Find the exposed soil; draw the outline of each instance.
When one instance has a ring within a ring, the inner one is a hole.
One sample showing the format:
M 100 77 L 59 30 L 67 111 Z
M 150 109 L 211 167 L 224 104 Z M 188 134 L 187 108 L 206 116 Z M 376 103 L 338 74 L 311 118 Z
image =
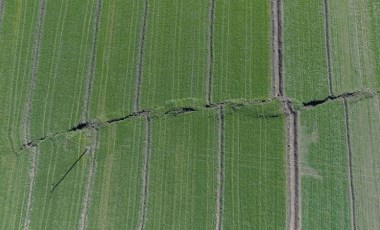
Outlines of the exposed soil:
M 138 60 L 136 69 L 135 86 L 135 98 L 134 111 L 136 112 L 140 110 L 141 106 L 141 86 L 143 74 L 143 70 L 144 54 L 146 37 L 147 23 L 148 16 L 149 10 L 149 5 L 148 0 L 145 0 L 144 6 L 144 10 L 140 32 L 140 40 L 137 60 Z
M 223 229 L 222 223 L 223 219 L 224 199 L 224 148 L 224 107 L 225 106 L 221 105 L 218 110 L 218 157 L 217 161 L 218 161 L 217 187 L 216 214 L 216 225 L 214 229 L 219 230 Z
M 330 45 L 330 40 L 329 21 L 329 13 L 328 0 L 324 0 L 324 9 L 325 27 L 325 33 L 326 51 L 326 56 L 328 68 L 328 79 L 329 91 L 329 95 L 331 96 L 333 95 L 332 80 L 332 71 L 331 64 Z
M 215 14 L 215 10 L 216 0 L 210 0 L 209 5 L 209 45 L 208 66 L 208 76 L 206 84 L 206 101 L 209 106 L 212 102 L 213 77 L 214 59 L 214 28 Z
M 277 8 L 278 4 L 277 5 L 277 0 L 271 0 L 271 16 L 272 36 L 272 67 L 271 65 L 272 71 L 272 86 L 271 93 L 273 98 L 278 97 L 279 97 L 279 67 L 278 69 L 279 64 L 278 45 L 279 45 L 278 36 L 278 12 Z
M 29 185 L 28 196 L 26 206 L 26 210 L 23 229 L 27 230 L 29 229 L 30 219 L 30 215 L 32 208 L 32 198 L 37 170 L 38 161 L 39 155 L 39 148 L 36 146 L 34 146 L 28 149 L 31 151 L 31 165 L 29 171 Z
M 279 96 L 285 97 L 285 89 L 284 68 L 284 58 L 283 37 L 283 0 L 277 0 L 277 36 L 278 44 L 277 48 L 278 52 L 278 76 L 279 84 L 278 88 L 279 92 Z
M 86 123 L 87 122 L 89 118 L 90 100 L 92 93 L 94 76 L 95 74 L 96 56 L 96 52 L 97 42 L 100 24 L 100 16 L 102 4 L 102 0 L 98 0 L 96 6 L 94 18 L 94 23 L 93 42 L 90 55 L 90 59 L 88 67 L 86 86 L 84 100 L 84 107 L 82 113 L 82 123 Z
M 351 203 L 351 228 L 352 230 L 356 230 L 356 226 L 355 209 L 355 196 L 353 180 L 353 172 L 352 167 L 353 169 L 352 160 L 352 153 L 351 142 L 350 131 L 349 122 L 348 107 L 348 103 L 347 98 L 344 98 L 345 119 L 346 133 L 347 145 L 348 153 L 349 173 L 349 188 Z
M 145 142 L 144 161 L 142 171 L 142 188 L 141 203 L 140 216 L 139 229 L 143 230 L 145 227 L 146 219 L 147 207 L 149 192 L 149 165 L 152 146 L 152 133 L 151 122 L 151 118 L 149 113 L 146 113 L 145 118 L 146 116 L 145 131 Z
M 87 229 L 88 217 L 88 212 L 90 204 L 92 189 L 94 181 L 94 179 L 96 171 L 96 163 L 97 165 L 96 158 L 96 153 L 99 147 L 99 134 L 98 130 L 94 129 L 93 129 L 89 131 L 90 136 L 91 134 L 92 141 L 90 149 L 91 156 L 89 160 L 90 161 L 88 167 L 88 173 L 85 191 L 83 199 L 82 207 L 79 225 L 79 229 L 82 230 Z

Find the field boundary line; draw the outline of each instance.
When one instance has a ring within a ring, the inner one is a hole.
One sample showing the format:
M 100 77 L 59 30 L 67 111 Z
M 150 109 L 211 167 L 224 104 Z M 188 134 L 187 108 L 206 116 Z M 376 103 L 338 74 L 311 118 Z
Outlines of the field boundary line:
M 345 98 L 343 99 L 344 103 L 345 119 L 346 132 L 346 136 L 348 152 L 348 157 L 349 177 L 349 191 L 350 195 L 351 211 L 351 228 L 352 230 L 356 230 L 356 226 L 355 207 L 355 193 L 353 181 L 353 169 L 351 139 L 349 123 L 348 104 L 348 100 L 349 99 Z
M 280 93 L 279 92 L 279 62 L 278 47 L 279 43 L 278 38 L 278 11 L 277 9 L 278 5 L 276 1 L 277 0 L 271 0 L 271 17 L 272 37 L 272 66 L 271 65 L 272 71 L 272 90 L 271 88 L 272 97 L 278 97 Z
M 25 108 L 23 120 L 23 124 L 24 146 L 31 142 L 30 133 L 30 122 L 31 122 L 30 118 L 33 105 L 33 96 L 37 79 L 39 62 L 40 54 L 40 50 L 44 20 L 46 8 L 46 0 L 40 0 L 39 5 L 38 15 L 38 19 L 36 27 L 33 51 L 31 76 L 25 104 Z
M 215 222 L 216 222 L 215 229 L 219 230 L 223 229 L 223 222 L 224 200 L 224 179 L 225 175 L 224 170 L 225 172 L 224 161 L 224 129 L 225 125 L 224 114 L 224 105 L 220 105 L 218 108 L 218 148 L 217 161 L 218 163 L 217 182 L 216 207 L 216 211 Z
M 99 31 L 100 23 L 100 16 L 102 8 L 102 0 L 97 0 L 94 18 L 93 27 L 94 31 L 93 32 L 93 36 L 92 47 L 90 53 L 90 57 L 86 79 L 86 86 L 84 98 L 84 106 L 82 114 L 82 123 L 83 123 L 87 122 L 89 118 L 90 102 L 92 94 L 93 85 L 94 77 L 95 79 L 96 57 L 97 43 Z
M 96 154 L 99 148 L 99 130 L 97 129 L 91 129 L 87 134 L 91 135 L 92 141 L 90 149 L 91 158 L 89 159 L 88 172 L 86 186 L 84 195 L 82 203 L 82 208 L 79 223 L 79 230 L 83 230 L 87 229 L 88 219 L 88 214 L 89 208 L 91 204 L 91 198 L 93 187 L 96 171 L 97 164 L 96 159 L 97 154 Z
M 214 60 L 214 36 L 215 16 L 216 0 L 210 0 L 209 3 L 209 11 L 208 16 L 209 14 L 208 37 L 209 41 L 208 53 L 208 66 L 207 64 L 208 69 L 208 73 L 206 85 L 206 101 L 209 106 L 212 102 L 213 86 L 213 80 Z
M 278 85 L 279 96 L 283 96 L 282 97 L 286 95 L 285 93 L 284 64 L 283 34 L 283 0 L 277 0 L 277 30 L 278 50 L 277 48 L 278 56 L 278 69 L 279 87 Z
M 326 58 L 328 69 L 328 77 L 329 95 L 331 96 L 333 95 L 332 80 L 332 70 L 331 65 L 330 40 L 329 21 L 329 11 L 328 0 L 324 0 L 324 17 L 325 21 L 324 26 L 325 32 L 325 36 L 326 48 L 325 46 L 326 52 Z
M 147 211 L 148 207 L 149 189 L 149 182 L 150 162 L 152 146 L 152 124 L 151 117 L 149 113 L 145 113 L 145 142 L 144 159 L 142 171 L 142 186 L 141 205 L 140 214 L 139 229 L 143 230 L 145 228 Z
M 144 10 L 141 24 L 140 35 L 140 39 L 138 51 L 137 64 L 135 80 L 135 94 L 134 111 L 136 112 L 140 110 L 141 108 L 141 87 L 143 75 L 143 70 L 144 54 L 146 38 L 147 22 L 149 10 L 149 5 L 148 0 L 144 0 Z
M 40 146 L 33 146 L 29 148 L 31 152 L 31 165 L 29 171 L 29 186 L 27 202 L 26 206 L 26 210 L 23 229 L 25 230 L 29 230 L 30 218 L 32 206 L 32 197 L 35 183 L 35 179 L 37 174 L 38 161 L 40 152 L 39 147 Z

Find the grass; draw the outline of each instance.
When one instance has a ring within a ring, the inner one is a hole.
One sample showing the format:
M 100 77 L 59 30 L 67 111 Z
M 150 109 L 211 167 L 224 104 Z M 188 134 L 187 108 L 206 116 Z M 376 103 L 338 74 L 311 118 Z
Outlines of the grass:
M 379 96 L 358 101 L 356 100 L 350 100 L 348 106 L 350 131 L 352 147 L 352 163 L 353 183 L 355 195 L 355 217 L 357 226 L 357 229 L 380 229 L 380 222 L 378 218 L 380 211 L 380 198 L 379 194 L 380 188 L 380 173 L 379 169 L 380 161 L 380 105 Z
M 286 170 L 285 135 L 285 118 L 282 113 L 278 112 L 276 117 L 269 118 L 270 113 L 272 115 L 272 110 L 273 103 L 266 106 L 248 106 L 235 110 L 227 107 L 225 118 L 225 136 L 224 145 L 225 171 L 224 204 L 223 225 L 225 229 L 284 229 L 286 225 L 286 180 Z M 253 114 L 267 114 L 269 117 L 261 116 L 256 116 Z
M 44 142 L 40 145 L 40 152 L 37 161 L 37 168 L 35 178 L 35 183 L 32 198 L 30 221 L 30 229 L 43 229 L 47 228 L 56 229 L 75 229 L 78 227 L 82 208 L 82 202 L 87 181 L 88 170 L 88 166 L 91 156 L 89 153 L 84 155 L 56 188 L 51 192 L 54 187 L 60 180 L 84 151 L 84 147 L 90 140 L 84 132 L 80 134 L 72 134 L 62 135 L 55 139 L 51 139 Z
M 100 19 L 99 36 L 96 51 L 96 67 L 95 71 L 93 95 L 90 101 L 90 117 L 95 117 L 103 121 L 124 116 L 133 112 L 135 96 L 135 87 L 136 69 L 138 62 L 138 52 L 140 40 L 141 20 L 143 14 L 144 6 L 143 1 L 131 1 L 127 2 L 123 1 L 112 0 L 103 2 Z
M 77 125 L 81 121 L 86 85 L 86 77 L 88 72 L 93 36 L 93 22 L 95 6 L 95 2 L 88 0 L 79 2 L 72 0 L 67 1 L 52 1 L 47 3 L 40 52 L 37 81 L 33 99 L 33 107 L 31 115 L 31 135 L 32 139 L 36 139 L 58 131 L 67 130 Z
M 208 42 L 207 38 L 208 26 L 208 1 L 204 0 L 194 0 L 192 1 L 180 0 L 174 2 L 166 0 L 160 0 L 156 1 L 149 1 L 147 26 L 146 35 L 146 43 L 144 51 L 143 68 L 141 92 L 141 108 L 152 108 L 161 105 L 170 100 L 188 98 L 203 99 L 205 102 L 206 94 L 207 64 Z
M 107 127 L 100 130 L 100 140 L 99 149 L 96 154 L 96 170 L 92 192 L 91 199 L 92 200 L 89 211 L 88 224 L 88 229 L 118 229 L 122 228 L 127 229 L 137 229 L 139 225 L 141 207 L 142 185 L 142 170 L 145 146 L 145 124 L 144 119 L 140 118 Z
M 225 1 L 216 1 L 214 33 L 213 38 L 214 48 L 213 52 L 214 54 L 212 96 L 214 102 L 219 102 L 231 99 L 245 98 L 248 99 L 264 99 L 270 97 L 271 77 L 271 34 L 270 11 L 270 1 L 265 1 L 255 0 L 251 1 L 247 0 L 238 0 L 233 2 Z
M 339 94 L 346 92 L 365 89 L 366 88 L 379 89 L 380 85 L 380 68 L 378 64 L 380 59 L 380 46 L 378 41 L 380 38 L 380 33 L 378 26 L 380 21 L 379 14 L 379 4 L 374 1 L 366 0 L 362 1 L 356 0 L 345 0 L 329 2 L 330 16 L 331 52 L 331 58 L 333 78 L 333 87 L 334 93 Z
M 189 228 L 206 229 L 215 228 L 214 223 L 216 202 L 217 144 L 217 138 L 216 115 L 214 111 L 209 110 L 174 116 L 166 116 L 154 119 L 152 126 L 152 146 L 150 162 L 149 191 L 146 229 L 185 229 Z
M 345 124 L 344 109 L 342 101 L 330 102 L 310 110 L 302 111 L 301 116 L 301 176 L 302 218 L 302 227 L 305 229 L 351 229 L 351 207 L 349 189 L 349 170 L 348 153 Z
M 326 98 L 329 94 L 328 69 L 326 45 L 324 10 L 324 0 L 300 0 L 294 1 L 284 0 L 284 26 L 285 72 L 285 80 L 286 92 L 289 97 L 295 98 L 303 102 L 308 101 Z

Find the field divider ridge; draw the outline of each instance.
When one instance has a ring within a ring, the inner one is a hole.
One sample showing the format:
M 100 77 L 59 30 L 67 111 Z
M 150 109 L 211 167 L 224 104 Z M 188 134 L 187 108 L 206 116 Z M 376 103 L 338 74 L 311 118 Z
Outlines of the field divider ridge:
M 224 129 L 225 125 L 224 114 L 224 105 L 220 105 L 217 110 L 218 112 L 217 117 L 218 115 L 218 143 L 217 160 L 218 164 L 217 169 L 218 167 L 217 176 L 217 186 L 216 203 L 215 222 L 216 224 L 214 229 L 219 230 L 223 229 L 223 221 L 224 199 L 224 182 L 225 178 L 224 145 L 224 133 L 225 133 Z
M 137 60 L 138 60 L 136 69 L 135 84 L 135 94 L 134 109 L 135 113 L 141 109 L 141 87 L 143 75 L 143 70 L 144 54 L 146 37 L 147 23 L 148 16 L 149 12 L 149 4 L 148 0 L 144 0 L 144 9 L 143 16 L 141 20 L 142 22 L 140 32 L 140 40 L 138 50 L 138 55 Z
M 145 141 L 144 158 L 141 176 L 142 176 L 142 185 L 141 183 L 142 188 L 141 203 L 140 213 L 139 228 L 137 229 L 144 230 L 145 228 L 147 211 L 148 207 L 149 189 L 149 182 L 150 162 L 152 146 L 152 120 L 151 116 L 149 112 L 145 113 Z
M 348 169 L 349 179 L 349 188 L 351 208 L 351 228 L 352 230 L 356 230 L 355 203 L 355 193 L 353 181 L 353 169 L 351 139 L 349 123 L 348 104 L 348 100 L 347 98 L 343 98 L 344 107 L 345 115 L 344 113 L 345 119 L 346 137 L 348 153 L 348 165 L 349 171 Z
M 94 77 L 95 77 L 96 57 L 96 50 L 99 30 L 100 24 L 100 16 L 102 8 L 102 0 L 97 0 L 94 18 L 93 29 L 94 29 L 93 33 L 93 37 L 92 46 L 90 53 L 90 60 L 88 66 L 88 70 L 86 78 L 86 85 L 83 108 L 82 115 L 82 123 L 88 122 L 89 116 L 90 102 L 92 93 Z

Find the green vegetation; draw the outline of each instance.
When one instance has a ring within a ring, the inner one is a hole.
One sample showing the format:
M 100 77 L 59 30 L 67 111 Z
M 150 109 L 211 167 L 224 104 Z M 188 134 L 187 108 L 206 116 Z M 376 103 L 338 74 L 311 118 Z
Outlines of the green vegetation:
M 294 1 L 288 0 L 284 0 L 284 26 L 285 64 L 285 78 L 286 94 L 303 102 L 312 100 L 325 98 L 329 95 L 328 68 L 326 49 L 324 7 L 324 0 L 298 0 Z
M 380 148 L 380 106 L 379 95 L 365 100 L 353 100 L 349 101 L 348 109 L 349 113 L 350 136 L 352 148 L 352 163 L 353 185 L 355 197 L 355 212 L 357 229 L 379 229 L 380 227 L 379 217 L 380 211 L 380 198 L 379 194 L 380 188 L 380 172 L 379 168 L 380 162 L 380 156 L 379 152 Z
M 30 219 L 30 229 L 75 229 L 78 227 L 82 208 L 82 203 L 86 188 L 89 163 L 93 156 L 89 150 L 78 162 L 61 182 L 57 187 L 55 187 L 61 179 L 85 150 L 84 146 L 90 143 L 93 138 L 89 138 L 85 132 L 78 134 L 66 134 L 54 139 L 47 140 L 41 144 L 37 159 L 37 167 L 35 175 L 35 182 L 32 197 Z
M 302 226 L 303 229 L 351 229 L 351 209 L 350 196 L 348 151 L 347 144 L 343 101 L 337 102 L 330 102 L 310 110 L 304 110 L 301 114 L 301 156 L 300 154 L 301 168 Z
M 144 51 L 141 96 L 141 108 L 152 108 L 163 104 L 167 101 L 172 99 L 193 98 L 205 100 L 206 96 L 207 62 L 208 30 L 208 0 L 179 0 L 175 1 L 163 0 L 149 1 L 146 35 L 146 42 Z
M 154 119 L 152 129 L 152 146 L 149 170 L 149 189 L 147 213 L 147 221 L 146 225 L 147 229 L 185 229 L 189 228 L 204 229 L 211 229 L 215 228 L 215 215 L 217 161 L 217 137 L 216 116 L 215 112 L 211 110 L 203 111 L 174 116 L 166 116 Z
M 88 224 L 88 229 L 137 229 L 140 221 L 142 172 L 144 155 L 145 135 L 144 120 L 140 118 L 117 124 L 100 129 L 100 139 L 99 148 L 96 154 L 96 172 L 94 176 L 94 183 L 92 188 L 91 203 L 89 211 Z
M 125 1 L 112 0 L 103 2 L 100 20 L 99 35 L 97 43 L 96 55 L 96 66 L 94 80 L 94 87 L 92 97 L 90 101 L 90 116 L 98 118 L 104 121 L 124 116 L 126 114 L 130 114 L 133 110 L 134 101 L 136 92 L 135 87 L 136 69 L 138 62 L 138 49 L 140 37 L 141 22 L 144 6 L 143 1 Z
M 271 116 L 273 108 L 271 104 L 264 106 L 259 106 L 245 107 L 240 110 L 226 109 L 224 134 L 225 138 L 224 144 L 225 172 L 224 204 L 223 225 L 225 229 L 284 229 L 286 225 L 286 183 L 286 174 L 284 173 L 286 169 L 285 138 L 285 117 L 278 113 L 276 117 Z M 255 114 L 265 114 L 269 111 L 268 116 L 251 116 Z
M 249 99 L 265 99 L 270 96 L 271 74 L 271 32 L 270 9 L 270 1 L 254 0 L 240 0 L 232 1 L 223 0 L 216 2 L 214 34 L 213 37 L 214 48 L 213 52 L 214 56 L 212 95 L 213 101 L 218 102 L 224 101 L 230 99 L 244 98 Z
M 331 58 L 333 78 L 333 90 L 335 94 L 340 94 L 346 92 L 365 89 L 366 88 L 380 89 L 380 42 L 380 31 L 379 27 L 380 19 L 379 13 L 380 5 L 379 1 L 365 0 L 343 0 L 339 1 L 329 1 L 330 14 L 329 14 L 331 41 Z
M 31 117 L 31 136 L 33 140 L 54 132 L 67 130 L 75 126 L 80 123 L 82 114 L 86 87 L 86 78 L 88 74 L 91 51 L 93 40 L 93 24 L 95 5 L 94 1 L 88 0 L 79 2 L 75 0 L 69 0 L 65 1 L 48 1 L 46 5 L 39 59 L 38 72 L 33 100 L 33 107 Z

